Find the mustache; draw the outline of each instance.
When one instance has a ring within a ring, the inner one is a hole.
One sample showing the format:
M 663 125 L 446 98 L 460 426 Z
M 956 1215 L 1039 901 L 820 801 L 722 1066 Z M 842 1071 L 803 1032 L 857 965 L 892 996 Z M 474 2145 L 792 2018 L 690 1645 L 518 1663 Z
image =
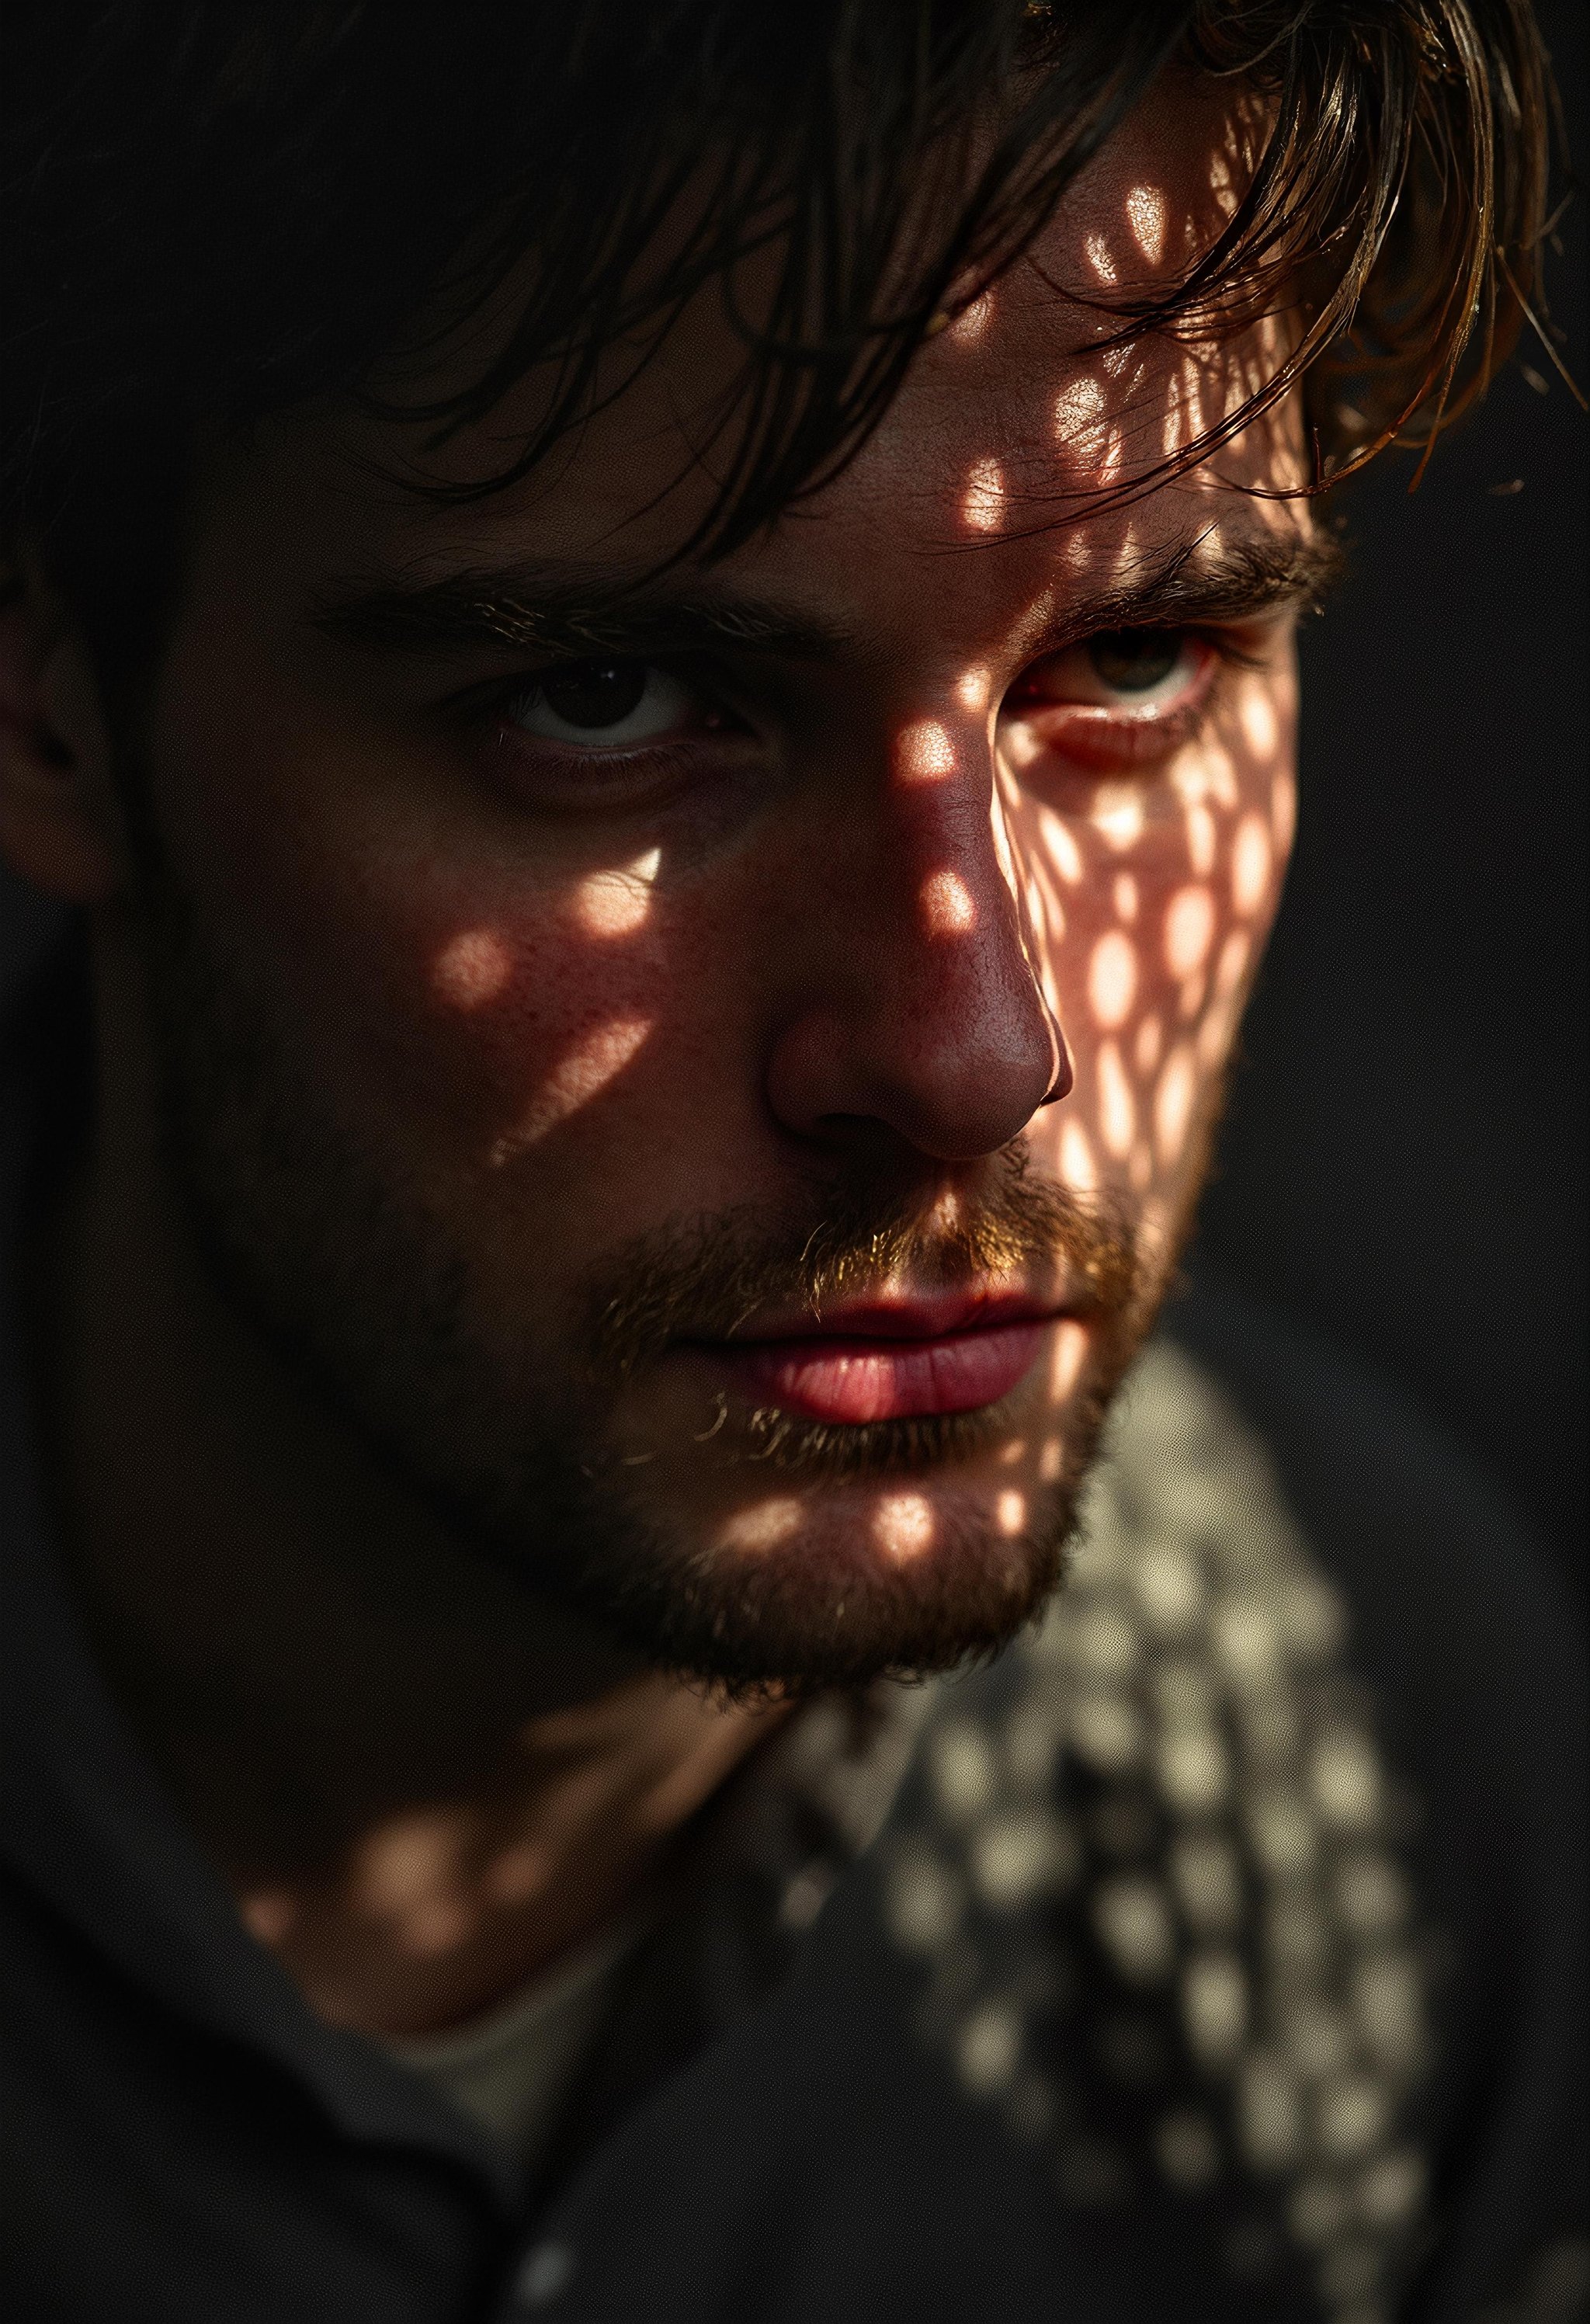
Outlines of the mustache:
M 955 1288 L 973 1277 L 1063 1271 L 1068 1310 L 1088 1319 L 1125 1319 L 1136 1305 L 1142 1274 L 1138 1240 L 1125 1208 L 1108 1197 L 1078 1194 L 1032 1170 L 1024 1154 L 1010 1156 L 996 1185 L 980 1195 L 906 1194 L 891 1199 L 871 1187 L 845 1185 L 827 1191 L 816 1220 L 799 1221 L 745 1204 L 639 1237 L 622 1248 L 593 1284 L 586 1339 L 591 1370 L 603 1381 L 620 1381 L 682 1339 L 728 1339 L 761 1308 L 796 1309 L 819 1319 L 835 1303 L 895 1277 L 924 1290 Z

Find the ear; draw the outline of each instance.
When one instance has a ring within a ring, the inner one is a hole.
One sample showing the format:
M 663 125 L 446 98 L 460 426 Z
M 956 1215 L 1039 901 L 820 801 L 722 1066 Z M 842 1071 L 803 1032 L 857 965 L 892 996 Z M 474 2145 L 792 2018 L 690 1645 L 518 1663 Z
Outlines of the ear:
M 121 886 L 122 868 L 107 734 L 90 665 L 60 604 L 33 574 L 14 568 L 0 596 L 0 856 L 23 879 L 52 898 L 82 906 L 106 902 Z

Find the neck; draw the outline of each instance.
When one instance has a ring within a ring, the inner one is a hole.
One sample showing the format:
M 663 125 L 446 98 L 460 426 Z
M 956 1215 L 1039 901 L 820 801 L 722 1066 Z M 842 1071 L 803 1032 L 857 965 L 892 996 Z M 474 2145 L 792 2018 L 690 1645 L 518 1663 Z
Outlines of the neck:
M 417 2034 L 460 2022 L 549 1967 L 632 1903 L 682 1826 L 780 1713 L 722 1708 L 639 1664 L 458 1541 L 299 1380 L 208 1280 L 159 1156 L 145 1074 L 114 1015 L 105 1034 L 124 1054 L 103 1070 L 97 1142 L 79 1185 L 41 1244 L 39 1314 L 53 1319 L 44 1365 L 54 1479 L 73 1588 L 102 1670 L 170 1794 L 234 1895 L 243 1917 L 328 2018 L 371 2032 Z

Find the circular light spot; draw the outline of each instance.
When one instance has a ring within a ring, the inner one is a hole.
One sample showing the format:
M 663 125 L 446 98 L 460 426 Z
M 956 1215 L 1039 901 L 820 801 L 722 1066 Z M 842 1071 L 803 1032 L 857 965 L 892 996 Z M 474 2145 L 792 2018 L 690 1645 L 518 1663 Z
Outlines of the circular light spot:
M 1143 834 L 1144 816 L 1141 792 L 1127 785 L 1106 781 L 1098 786 L 1089 819 L 1092 828 L 1098 831 L 1111 848 L 1120 853 L 1135 844 Z
M 1147 1546 L 1137 1564 L 1134 1577 L 1140 1602 L 1150 1626 L 1162 1634 L 1174 1634 L 1193 1626 L 1202 1610 L 1205 1596 L 1202 1578 L 1190 1555 L 1176 1545 L 1166 1544 Z
M 934 720 L 921 720 L 906 725 L 896 739 L 895 752 L 897 779 L 907 783 L 936 781 L 954 772 L 955 752 L 952 740 L 943 724 Z
M 1054 423 L 1057 435 L 1062 443 L 1084 442 L 1097 436 L 1104 416 L 1105 403 L 1104 392 L 1097 381 L 1083 377 L 1069 384 L 1057 398 L 1054 406 Z
M 1210 1627 L 1216 1651 L 1227 1670 L 1242 1683 L 1251 1685 L 1269 1683 L 1273 1678 L 1282 1657 L 1282 1640 L 1279 1624 L 1270 1605 L 1258 1594 L 1233 1593 L 1224 1598 L 1215 1610 Z
M 988 2096 L 1008 2085 L 1021 2059 L 1022 2019 L 1015 2008 L 1003 2001 L 988 2000 L 973 2010 L 963 2025 L 958 2045 L 958 2067 L 963 2085 L 976 2096 Z
M 1425 2189 L 1425 2170 L 1420 2156 L 1403 2148 L 1388 2153 L 1367 2164 L 1357 2184 L 1357 2207 L 1361 2217 L 1373 2226 L 1398 2226 L 1420 2208 Z
M 1096 233 L 1087 235 L 1084 244 L 1085 254 L 1093 271 L 1102 282 L 1113 284 L 1117 279 L 1117 267 L 1107 243 L 1102 235 Z
M 933 1511 L 928 1499 L 919 1493 L 901 1492 L 886 1495 L 879 1503 L 873 1520 L 873 1537 L 883 1553 L 896 1562 L 905 1563 L 920 1555 L 931 1546 L 936 1531 Z
M 1163 1020 L 1156 1015 L 1151 1015 L 1140 1022 L 1134 1049 L 1134 1061 L 1138 1073 L 1145 1078 L 1153 1074 L 1158 1064 L 1163 1051 Z
M 1338 2159 L 1363 2153 L 1378 2139 L 1386 2119 L 1387 2105 L 1383 2085 L 1364 2075 L 1350 2075 L 1330 2083 L 1319 2095 L 1318 2119 L 1320 2142 L 1328 2153 Z
M 1125 207 L 1133 237 L 1144 257 L 1152 264 L 1157 264 L 1163 254 L 1166 227 L 1166 208 L 1164 197 L 1158 188 L 1140 184 L 1130 189 L 1126 194 Z
M 1071 1618 L 1069 1644 L 1074 1660 L 1099 1675 L 1124 1678 L 1140 1660 L 1141 1649 L 1136 1629 L 1123 1606 L 1114 1600 L 1113 1595 L 1080 1604 Z
M 964 1911 L 964 1897 L 958 1880 L 925 1846 L 914 1842 L 901 1842 L 887 1867 L 885 1893 L 886 1918 L 896 1941 L 911 1950 L 928 1953 L 938 1950 L 954 1934 Z
M 1218 1805 L 1226 1794 L 1228 1778 L 1227 1753 L 1215 1729 L 1192 1725 L 1172 1729 L 1162 1737 L 1156 1755 L 1156 1771 L 1161 1789 L 1175 1806 L 1186 1812 L 1204 1812 Z
M 1130 1011 L 1137 983 L 1137 957 L 1132 940 L 1117 928 L 1103 935 L 1093 948 L 1089 973 L 1089 995 L 1095 1019 L 1099 1026 L 1113 1029 L 1123 1024 Z
M 1217 850 L 1216 828 L 1213 816 L 1206 805 L 1197 801 L 1187 808 L 1186 825 L 1189 857 L 1192 871 L 1200 878 L 1206 878 L 1213 869 Z
M 1129 1154 L 1136 1130 L 1136 1111 L 1133 1092 L 1117 1044 L 1108 1040 L 1100 1046 L 1096 1066 L 1099 1109 L 1099 1130 L 1106 1149 L 1118 1159 Z
M 924 881 L 921 892 L 924 920 L 929 934 L 939 938 L 963 935 L 974 927 L 978 918 L 975 905 L 960 874 L 946 869 L 930 875 Z
M 1201 969 L 1209 954 L 1215 929 L 1215 905 L 1207 886 L 1193 883 L 1179 890 L 1167 906 L 1164 923 L 1164 958 L 1172 975 L 1181 980 Z
M 795 1498 L 786 1496 L 764 1501 L 734 1515 L 726 1526 L 722 1537 L 724 1545 L 731 1550 L 758 1552 L 771 1548 L 798 1530 L 802 1520 L 802 1505 Z
M 1262 2053 L 1248 2060 L 1238 2081 L 1238 2135 L 1247 2160 L 1257 2169 L 1281 2169 L 1296 2158 L 1301 2145 L 1302 2122 L 1295 2082 L 1283 2061 Z
M 1239 824 L 1234 850 L 1231 878 L 1233 902 L 1238 912 L 1249 917 L 1257 914 L 1269 887 L 1273 853 L 1268 829 L 1262 816 L 1251 812 Z
M 1236 1955 L 1222 1950 L 1199 1953 L 1189 1963 L 1181 1983 L 1181 2010 L 1190 2044 L 1198 2057 L 1208 2064 L 1227 2060 L 1237 2054 L 1246 2034 L 1249 2008 L 1246 1978 Z
M 948 1723 L 932 1736 L 926 1755 L 933 1787 L 942 1812 L 952 1821 L 969 1821 L 981 1817 L 988 1809 L 997 1792 L 997 1767 L 991 1741 L 981 1725 L 965 1719 Z
M 448 941 L 431 965 L 431 987 L 442 1001 L 463 1011 L 478 1008 L 496 997 L 507 984 L 512 971 L 512 955 L 504 941 L 490 928 L 464 930 Z
M 1311 1788 L 1321 1812 L 1332 1825 L 1349 1830 L 1365 1828 L 1374 1821 L 1380 1805 L 1380 1776 L 1376 1756 L 1365 1738 L 1352 1729 L 1339 1728 L 1321 1738 L 1313 1754 L 1310 1770 Z
M 987 1903 L 997 1909 L 1010 1910 L 1067 1881 L 1075 1870 L 1076 1849 L 1070 1834 L 1050 1815 L 1040 1811 L 1012 1811 L 989 1818 L 979 1827 L 970 1853 L 973 1883 Z
M 1071 1192 L 1080 1193 L 1096 1191 L 1098 1184 L 1098 1169 L 1090 1143 L 1080 1122 L 1073 1117 L 1067 1120 L 1062 1128 L 1061 1144 L 1062 1179 Z
M 238 1906 L 239 1916 L 256 1941 L 268 1949 L 282 1943 L 299 1919 L 299 1907 L 287 1891 L 260 1891 L 243 1898 Z
M 1015 1489 L 1005 1489 L 998 1494 L 996 1505 L 996 1520 L 1000 1532 L 1009 1537 L 1019 1534 L 1026 1521 L 1027 1505 L 1025 1494 Z
M 1267 693 L 1256 682 L 1247 689 L 1240 709 L 1239 718 L 1244 738 L 1255 756 L 1267 759 L 1273 752 L 1279 740 L 1280 729 L 1274 707 Z
M 1133 1982 L 1152 1982 L 1166 1975 L 1173 1963 L 1175 1946 L 1173 1926 L 1163 1895 L 1154 1883 L 1137 1876 L 1121 1876 L 1102 1883 L 1094 1903 L 1094 1920 L 1099 1937 L 1121 1974 Z
M 1077 885 L 1083 877 L 1083 863 L 1075 838 L 1063 821 L 1050 809 L 1043 808 L 1039 816 L 1040 834 L 1050 862 L 1062 879 L 1071 885 Z
M 1117 874 L 1113 888 L 1114 907 L 1118 918 L 1125 922 L 1130 922 L 1135 919 L 1139 907 L 1138 883 L 1132 874 L 1123 872 Z
M 996 460 L 987 457 L 977 460 L 970 470 L 962 499 L 962 518 L 969 529 L 986 532 L 997 530 L 1004 519 L 1005 488 L 1002 470 Z
M 1314 2080 L 1340 2070 L 1346 2061 L 1349 2047 L 1348 2030 L 1339 2013 L 1328 2006 L 1317 1995 L 1304 1994 L 1285 2012 L 1282 2029 L 1284 2046 L 1302 2076 Z
M 1141 1755 L 1143 1738 L 1141 1719 L 1133 1705 L 1120 1695 L 1101 1691 L 1081 1694 L 1071 1708 L 1069 1728 L 1077 1752 L 1087 1763 L 1107 1771 L 1118 1771 L 1134 1764 Z
M 1154 1132 L 1156 1148 L 1162 1165 L 1168 1167 L 1181 1157 L 1190 1124 L 1197 1078 L 1192 1056 L 1184 1044 L 1172 1050 L 1159 1077 L 1154 1102 Z
M 525 2308 L 545 2307 L 558 2298 L 573 2278 L 575 2265 L 574 2255 L 567 2245 L 549 2240 L 533 2248 L 525 2257 L 514 2283 L 515 2297 Z
M 645 923 L 652 906 L 651 887 L 661 863 L 661 848 L 654 848 L 626 868 L 596 872 L 577 884 L 571 901 L 571 915 L 584 934 L 608 938 L 632 934 Z
M 1355 2017 L 1374 2052 L 1390 2064 L 1404 2065 L 1418 2054 L 1422 2045 L 1423 2016 L 1419 1975 L 1411 1957 L 1398 1948 L 1371 1954 L 1353 1973 L 1350 1996 Z
M 1286 1879 L 1305 1870 L 1314 1862 L 1319 1840 L 1305 1802 L 1295 1794 L 1282 1788 L 1269 1788 L 1256 1794 L 1247 1803 L 1245 1814 L 1254 1851 L 1265 1869 L 1273 1877 Z

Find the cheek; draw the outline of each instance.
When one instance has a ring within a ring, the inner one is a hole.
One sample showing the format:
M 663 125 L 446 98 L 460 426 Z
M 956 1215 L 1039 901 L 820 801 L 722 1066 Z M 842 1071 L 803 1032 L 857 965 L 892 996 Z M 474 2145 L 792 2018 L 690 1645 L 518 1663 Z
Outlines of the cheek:
M 271 811 L 264 805 L 187 817 L 188 868 L 212 944 L 271 1019 L 296 1062 L 363 1131 L 401 1139 L 411 1160 L 504 1159 L 582 1110 L 634 1061 L 669 1010 L 671 990 L 692 973 L 653 889 L 656 857 L 547 880 L 524 864 L 486 855 L 419 811 L 407 816 L 394 801 L 373 827 L 344 807 L 306 807 L 277 790 Z
M 1192 1156 L 1196 1131 L 1228 1056 L 1247 990 L 1277 907 L 1295 818 L 1292 687 L 1245 674 L 1209 739 L 1179 754 L 1167 780 L 1098 785 L 1083 811 L 1062 816 L 1028 802 L 1019 809 L 1019 855 L 1029 924 L 1073 1061 L 1074 1090 L 1040 1130 L 1066 1183 L 1080 1188 L 1126 1184 L 1139 1193 L 1174 1182 Z

